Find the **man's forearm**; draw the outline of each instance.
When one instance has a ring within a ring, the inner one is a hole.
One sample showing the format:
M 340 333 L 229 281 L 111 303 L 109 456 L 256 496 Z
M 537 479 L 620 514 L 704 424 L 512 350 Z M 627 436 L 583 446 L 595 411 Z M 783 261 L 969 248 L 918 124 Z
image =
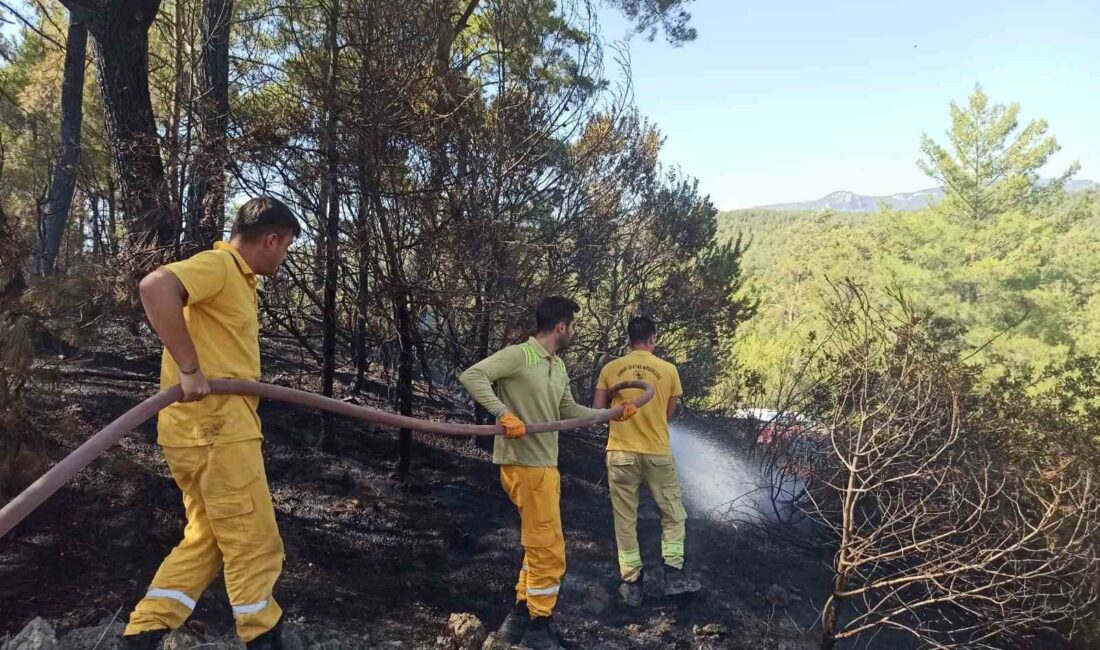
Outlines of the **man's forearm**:
M 570 403 L 561 405 L 559 412 L 561 418 L 565 419 L 582 418 L 601 413 L 603 409 L 597 409 L 589 408 L 577 403 L 570 401 Z
M 484 408 L 492 415 L 499 416 L 507 410 L 506 405 L 497 397 L 492 388 L 492 383 L 483 370 L 475 366 L 465 371 L 460 377 L 460 382 L 470 395 Z
M 140 284 L 140 295 L 147 318 L 168 351 L 181 369 L 189 371 L 198 367 L 198 359 L 194 344 L 187 329 L 183 314 L 183 309 L 186 303 L 186 292 L 180 282 L 170 272 L 160 269 L 145 277 Z

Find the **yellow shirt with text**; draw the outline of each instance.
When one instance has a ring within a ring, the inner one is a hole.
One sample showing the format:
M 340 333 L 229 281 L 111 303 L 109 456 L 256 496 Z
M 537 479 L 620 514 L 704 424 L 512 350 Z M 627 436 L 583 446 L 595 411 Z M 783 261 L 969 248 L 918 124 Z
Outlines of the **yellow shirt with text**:
M 625 422 L 611 422 L 607 450 L 657 455 L 671 455 L 667 407 L 670 397 L 682 395 L 681 383 L 676 366 L 646 351 L 636 350 L 606 364 L 600 372 L 597 388 L 607 390 L 619 382 L 634 380 L 645 381 L 655 387 L 655 398 L 641 407 L 635 415 Z M 636 397 L 643 392 L 639 389 L 626 389 L 616 396 L 612 406 Z

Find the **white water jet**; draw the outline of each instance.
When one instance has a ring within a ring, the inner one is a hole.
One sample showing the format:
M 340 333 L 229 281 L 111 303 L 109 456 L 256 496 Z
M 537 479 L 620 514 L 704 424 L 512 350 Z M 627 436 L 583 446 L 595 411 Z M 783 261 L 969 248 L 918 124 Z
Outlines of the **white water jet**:
M 716 520 L 742 520 L 752 518 L 755 511 L 760 510 L 763 503 L 759 470 L 754 463 L 740 457 L 732 443 L 722 440 L 720 434 L 703 432 L 682 424 L 672 424 L 669 434 L 687 509 Z

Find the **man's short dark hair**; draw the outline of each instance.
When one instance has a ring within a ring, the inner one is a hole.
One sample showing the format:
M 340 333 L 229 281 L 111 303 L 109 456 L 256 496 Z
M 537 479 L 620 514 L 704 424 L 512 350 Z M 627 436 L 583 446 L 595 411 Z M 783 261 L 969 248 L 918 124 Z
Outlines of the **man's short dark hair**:
M 628 322 L 627 333 L 631 344 L 643 344 L 648 342 L 650 338 L 656 335 L 656 326 L 653 320 L 646 316 L 635 316 Z
M 231 236 L 240 236 L 243 241 L 254 241 L 268 234 L 292 235 L 297 238 L 301 233 L 301 229 L 297 219 L 287 205 L 277 199 L 267 196 L 250 199 L 239 208 L 236 219 L 232 227 Z
M 571 324 L 580 308 L 578 304 L 571 299 L 559 296 L 551 296 L 542 299 L 538 304 L 535 311 L 537 329 L 539 333 L 545 333 L 554 330 L 559 323 Z

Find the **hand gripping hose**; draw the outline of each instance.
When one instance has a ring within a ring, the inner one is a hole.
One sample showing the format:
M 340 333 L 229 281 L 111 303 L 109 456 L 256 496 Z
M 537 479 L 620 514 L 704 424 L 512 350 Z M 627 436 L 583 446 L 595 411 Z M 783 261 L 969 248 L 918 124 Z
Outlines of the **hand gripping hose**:
M 53 467 L 0 510 L 0 539 L 16 525 L 109 447 L 161 410 L 183 398 L 179 385 L 155 394 L 113 421 Z M 473 425 L 423 420 L 356 405 L 294 389 L 251 381 L 224 379 L 214 379 L 209 382 L 213 394 L 249 395 L 307 406 L 385 426 L 455 436 L 503 436 L 504 428 L 497 425 Z M 620 406 L 590 416 L 546 423 L 531 423 L 526 426 L 527 434 L 586 427 L 605 422 L 621 415 L 624 407 Z M 640 407 L 654 397 L 654 388 L 645 382 L 629 381 L 618 384 L 611 389 L 612 393 L 626 388 L 642 389 L 645 393 L 634 400 L 635 406 Z

